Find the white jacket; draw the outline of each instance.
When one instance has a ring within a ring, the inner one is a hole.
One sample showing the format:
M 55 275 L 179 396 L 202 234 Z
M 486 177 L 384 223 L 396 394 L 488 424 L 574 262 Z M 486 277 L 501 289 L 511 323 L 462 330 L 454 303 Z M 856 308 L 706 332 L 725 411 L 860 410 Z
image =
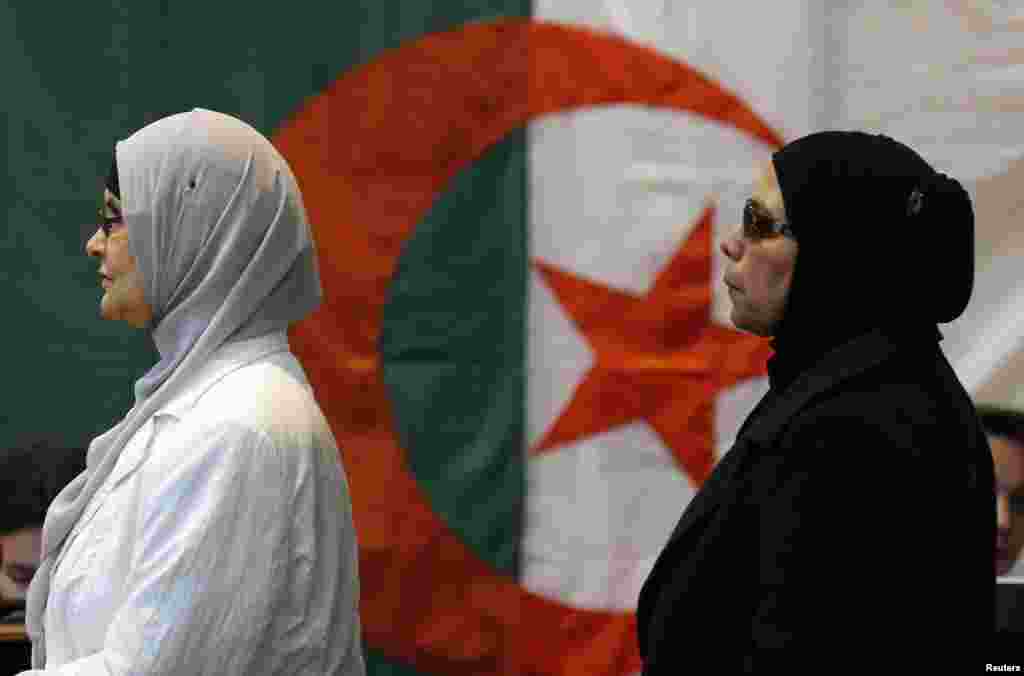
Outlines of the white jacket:
M 222 346 L 180 393 L 146 422 L 126 446 L 106 484 L 95 495 L 59 554 L 45 614 L 46 668 L 25 674 L 244 676 L 305 674 L 363 676 L 358 610 L 357 550 L 349 494 L 336 443 L 298 361 L 289 351 L 286 333 L 281 332 Z

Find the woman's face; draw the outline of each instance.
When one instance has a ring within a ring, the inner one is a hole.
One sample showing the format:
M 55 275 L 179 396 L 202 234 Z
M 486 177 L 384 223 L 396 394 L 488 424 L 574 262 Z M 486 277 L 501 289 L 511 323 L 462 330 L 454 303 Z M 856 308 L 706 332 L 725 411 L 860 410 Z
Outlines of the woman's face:
M 100 260 L 101 285 L 105 288 L 100 307 L 100 315 L 107 320 L 122 320 L 137 328 L 143 328 L 152 321 L 152 310 L 146 301 L 144 293 L 144 284 L 128 245 L 128 229 L 121 216 L 121 207 L 119 199 L 108 190 L 104 194 L 103 216 L 111 222 L 109 235 L 100 227 L 85 245 L 87 254 Z
M 1005 575 L 1016 561 L 1024 544 L 1024 513 L 1020 513 L 1020 506 L 1024 501 L 1024 445 L 1007 437 L 993 435 L 989 435 L 988 439 L 993 457 L 996 481 L 997 518 L 996 571 L 997 575 Z M 1013 508 L 1016 503 L 1018 512 Z
M 797 253 L 797 243 L 792 238 L 779 234 L 757 239 L 744 235 L 742 226 L 738 226 L 732 236 L 722 243 L 721 249 L 729 261 L 724 276 L 732 304 L 731 319 L 737 328 L 762 336 L 771 336 L 782 318 L 790 286 Z M 786 222 L 782 196 L 773 164 L 769 162 L 762 170 L 756 183 L 751 198 L 759 210 L 776 222 Z

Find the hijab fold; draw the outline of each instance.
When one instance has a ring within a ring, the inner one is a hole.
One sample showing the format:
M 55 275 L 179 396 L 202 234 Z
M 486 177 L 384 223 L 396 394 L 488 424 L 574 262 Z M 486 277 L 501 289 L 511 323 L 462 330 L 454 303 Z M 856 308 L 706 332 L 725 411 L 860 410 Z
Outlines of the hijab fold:
M 135 404 L 123 420 L 90 443 L 85 470 L 60 493 L 49 508 L 43 530 L 41 567 L 33 579 L 27 598 L 27 629 L 33 644 L 33 669 L 45 667 L 44 619 L 54 565 L 60 549 L 87 506 L 112 471 L 124 446 L 145 423 L 180 392 L 223 345 L 283 330 L 311 313 L 321 303 L 322 295 L 313 239 L 297 182 L 285 160 L 265 137 L 248 125 L 230 116 L 200 108 L 159 119 L 116 145 L 111 184 L 119 190 L 129 238 L 129 246 L 145 284 L 145 297 L 154 314 L 150 332 L 161 358 L 134 386 Z

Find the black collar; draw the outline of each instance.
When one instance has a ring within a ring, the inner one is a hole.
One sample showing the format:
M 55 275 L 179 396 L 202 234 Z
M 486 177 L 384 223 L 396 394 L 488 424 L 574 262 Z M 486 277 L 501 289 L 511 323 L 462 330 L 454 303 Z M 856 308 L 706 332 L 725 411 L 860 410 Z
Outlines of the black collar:
M 717 508 L 723 492 L 716 490 L 714 484 L 727 485 L 751 458 L 759 456 L 772 447 L 777 438 L 794 415 L 816 397 L 887 360 L 900 349 L 922 349 L 920 342 L 908 344 L 905 339 L 907 334 L 893 334 L 880 330 L 874 330 L 857 337 L 828 352 L 810 368 L 797 375 L 784 391 L 770 392 L 757 411 L 745 423 L 735 443 L 683 514 L 670 537 L 670 542 L 674 542 L 696 522 Z
M 896 325 L 886 328 L 867 328 L 829 334 L 822 332 L 804 334 L 808 337 L 780 336 L 774 338 L 771 343 L 774 353 L 767 363 L 768 376 L 771 390 L 776 393 L 783 393 L 801 374 L 816 368 L 819 363 L 834 351 L 864 336 L 876 333 L 883 333 L 895 341 L 909 340 L 920 346 L 927 341 L 941 341 L 943 337 L 934 324 L 904 326 Z
M 943 338 L 937 328 L 932 325 L 926 329 L 908 330 L 894 330 L 874 329 L 843 343 L 813 360 L 808 367 L 798 368 L 807 361 L 785 359 L 768 366 L 775 369 L 775 380 L 771 386 L 777 395 L 771 407 L 753 421 L 747 435 L 753 442 L 770 443 L 779 431 L 779 427 L 812 399 L 886 360 L 903 345 L 919 350 L 930 344 L 936 345 Z

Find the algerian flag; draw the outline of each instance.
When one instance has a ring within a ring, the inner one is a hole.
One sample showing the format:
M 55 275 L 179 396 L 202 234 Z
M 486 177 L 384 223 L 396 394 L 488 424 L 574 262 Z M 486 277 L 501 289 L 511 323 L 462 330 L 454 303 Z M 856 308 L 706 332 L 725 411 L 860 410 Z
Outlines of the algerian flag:
M 736 92 L 681 60 L 619 32 L 535 19 L 477 22 L 407 42 L 345 73 L 281 127 L 275 138 L 300 178 L 318 242 L 327 302 L 291 335 L 344 449 L 362 547 L 363 619 L 368 645 L 426 674 L 626 674 L 640 668 L 632 610 L 638 584 L 685 503 L 714 466 L 717 443 L 726 441 L 762 384 L 767 343 L 722 325 L 714 249 L 724 229 L 717 196 L 748 191 L 754 163 L 782 139 Z M 649 153 L 636 153 L 637 135 L 646 135 Z M 717 161 L 693 165 L 703 152 Z M 591 123 L 589 139 L 575 136 Z
M 308 361 L 324 360 L 318 385 L 340 426 L 348 464 L 366 482 L 354 488 L 363 545 L 367 641 L 417 669 L 447 673 L 625 674 L 638 668 L 631 615 L 637 591 L 672 525 L 763 389 L 764 342 L 729 329 L 718 283 L 721 262 L 714 252 L 753 181 L 753 169 L 782 139 L 754 108 L 797 135 L 831 123 L 848 92 L 837 89 L 849 67 L 836 56 L 819 72 L 814 49 L 840 49 L 827 39 L 837 28 L 807 6 L 767 10 L 740 29 L 721 6 L 676 11 L 609 11 L 598 21 L 579 7 L 561 4 L 533 21 L 475 24 L 407 45 L 338 80 L 327 96 L 303 109 L 281 136 L 313 190 L 309 195 L 335 301 L 295 337 Z M 526 456 L 522 531 L 495 530 L 496 514 L 518 502 L 506 492 Z M 517 577 L 504 577 L 486 557 L 487 541 L 522 552 Z M 513 168 L 515 127 L 526 122 L 526 180 Z M 525 213 L 512 220 L 500 206 L 510 194 L 523 201 Z M 405 114 L 409 128 L 395 131 L 383 123 L 397 110 Z M 785 39 L 760 42 L 764 26 L 776 26 Z M 456 210 L 471 205 L 481 210 L 463 219 Z M 584 18 L 600 31 L 581 30 Z M 802 74 L 779 82 L 778 73 Z
M 761 391 L 764 342 L 729 330 L 717 244 L 736 218 L 758 162 L 785 139 L 825 127 L 858 127 L 890 132 L 969 185 L 977 201 L 979 266 L 975 298 L 966 316 L 946 329 L 944 346 L 968 387 L 990 402 L 1018 405 L 1024 293 L 1019 268 L 1020 101 L 1012 88 L 1021 22 L 1008 11 L 969 2 L 827 9 L 819 3 L 688 3 L 564 0 L 416 4 L 379 1 L 328 5 L 300 2 L 268 19 L 207 2 L 200 16 L 188 5 L 71 8 L 61 23 L 31 4 L 0 7 L 0 51 L 13 92 L 7 107 L 9 181 L 0 187 L 8 216 L 3 264 L 18 329 L 7 336 L 18 395 L 6 401 L 5 443 L 50 427 L 58 409 L 64 436 L 78 441 L 106 428 L 130 406 L 130 383 L 153 362 L 151 347 L 136 332 L 96 320 L 95 264 L 84 258 L 77 224 L 91 215 L 114 141 L 157 117 L 198 105 L 239 115 L 275 139 L 295 168 L 317 231 L 328 304 L 291 336 L 345 452 L 361 545 L 363 627 L 374 676 L 486 674 L 626 674 L 638 668 L 632 612 L 637 591 L 675 521 Z

